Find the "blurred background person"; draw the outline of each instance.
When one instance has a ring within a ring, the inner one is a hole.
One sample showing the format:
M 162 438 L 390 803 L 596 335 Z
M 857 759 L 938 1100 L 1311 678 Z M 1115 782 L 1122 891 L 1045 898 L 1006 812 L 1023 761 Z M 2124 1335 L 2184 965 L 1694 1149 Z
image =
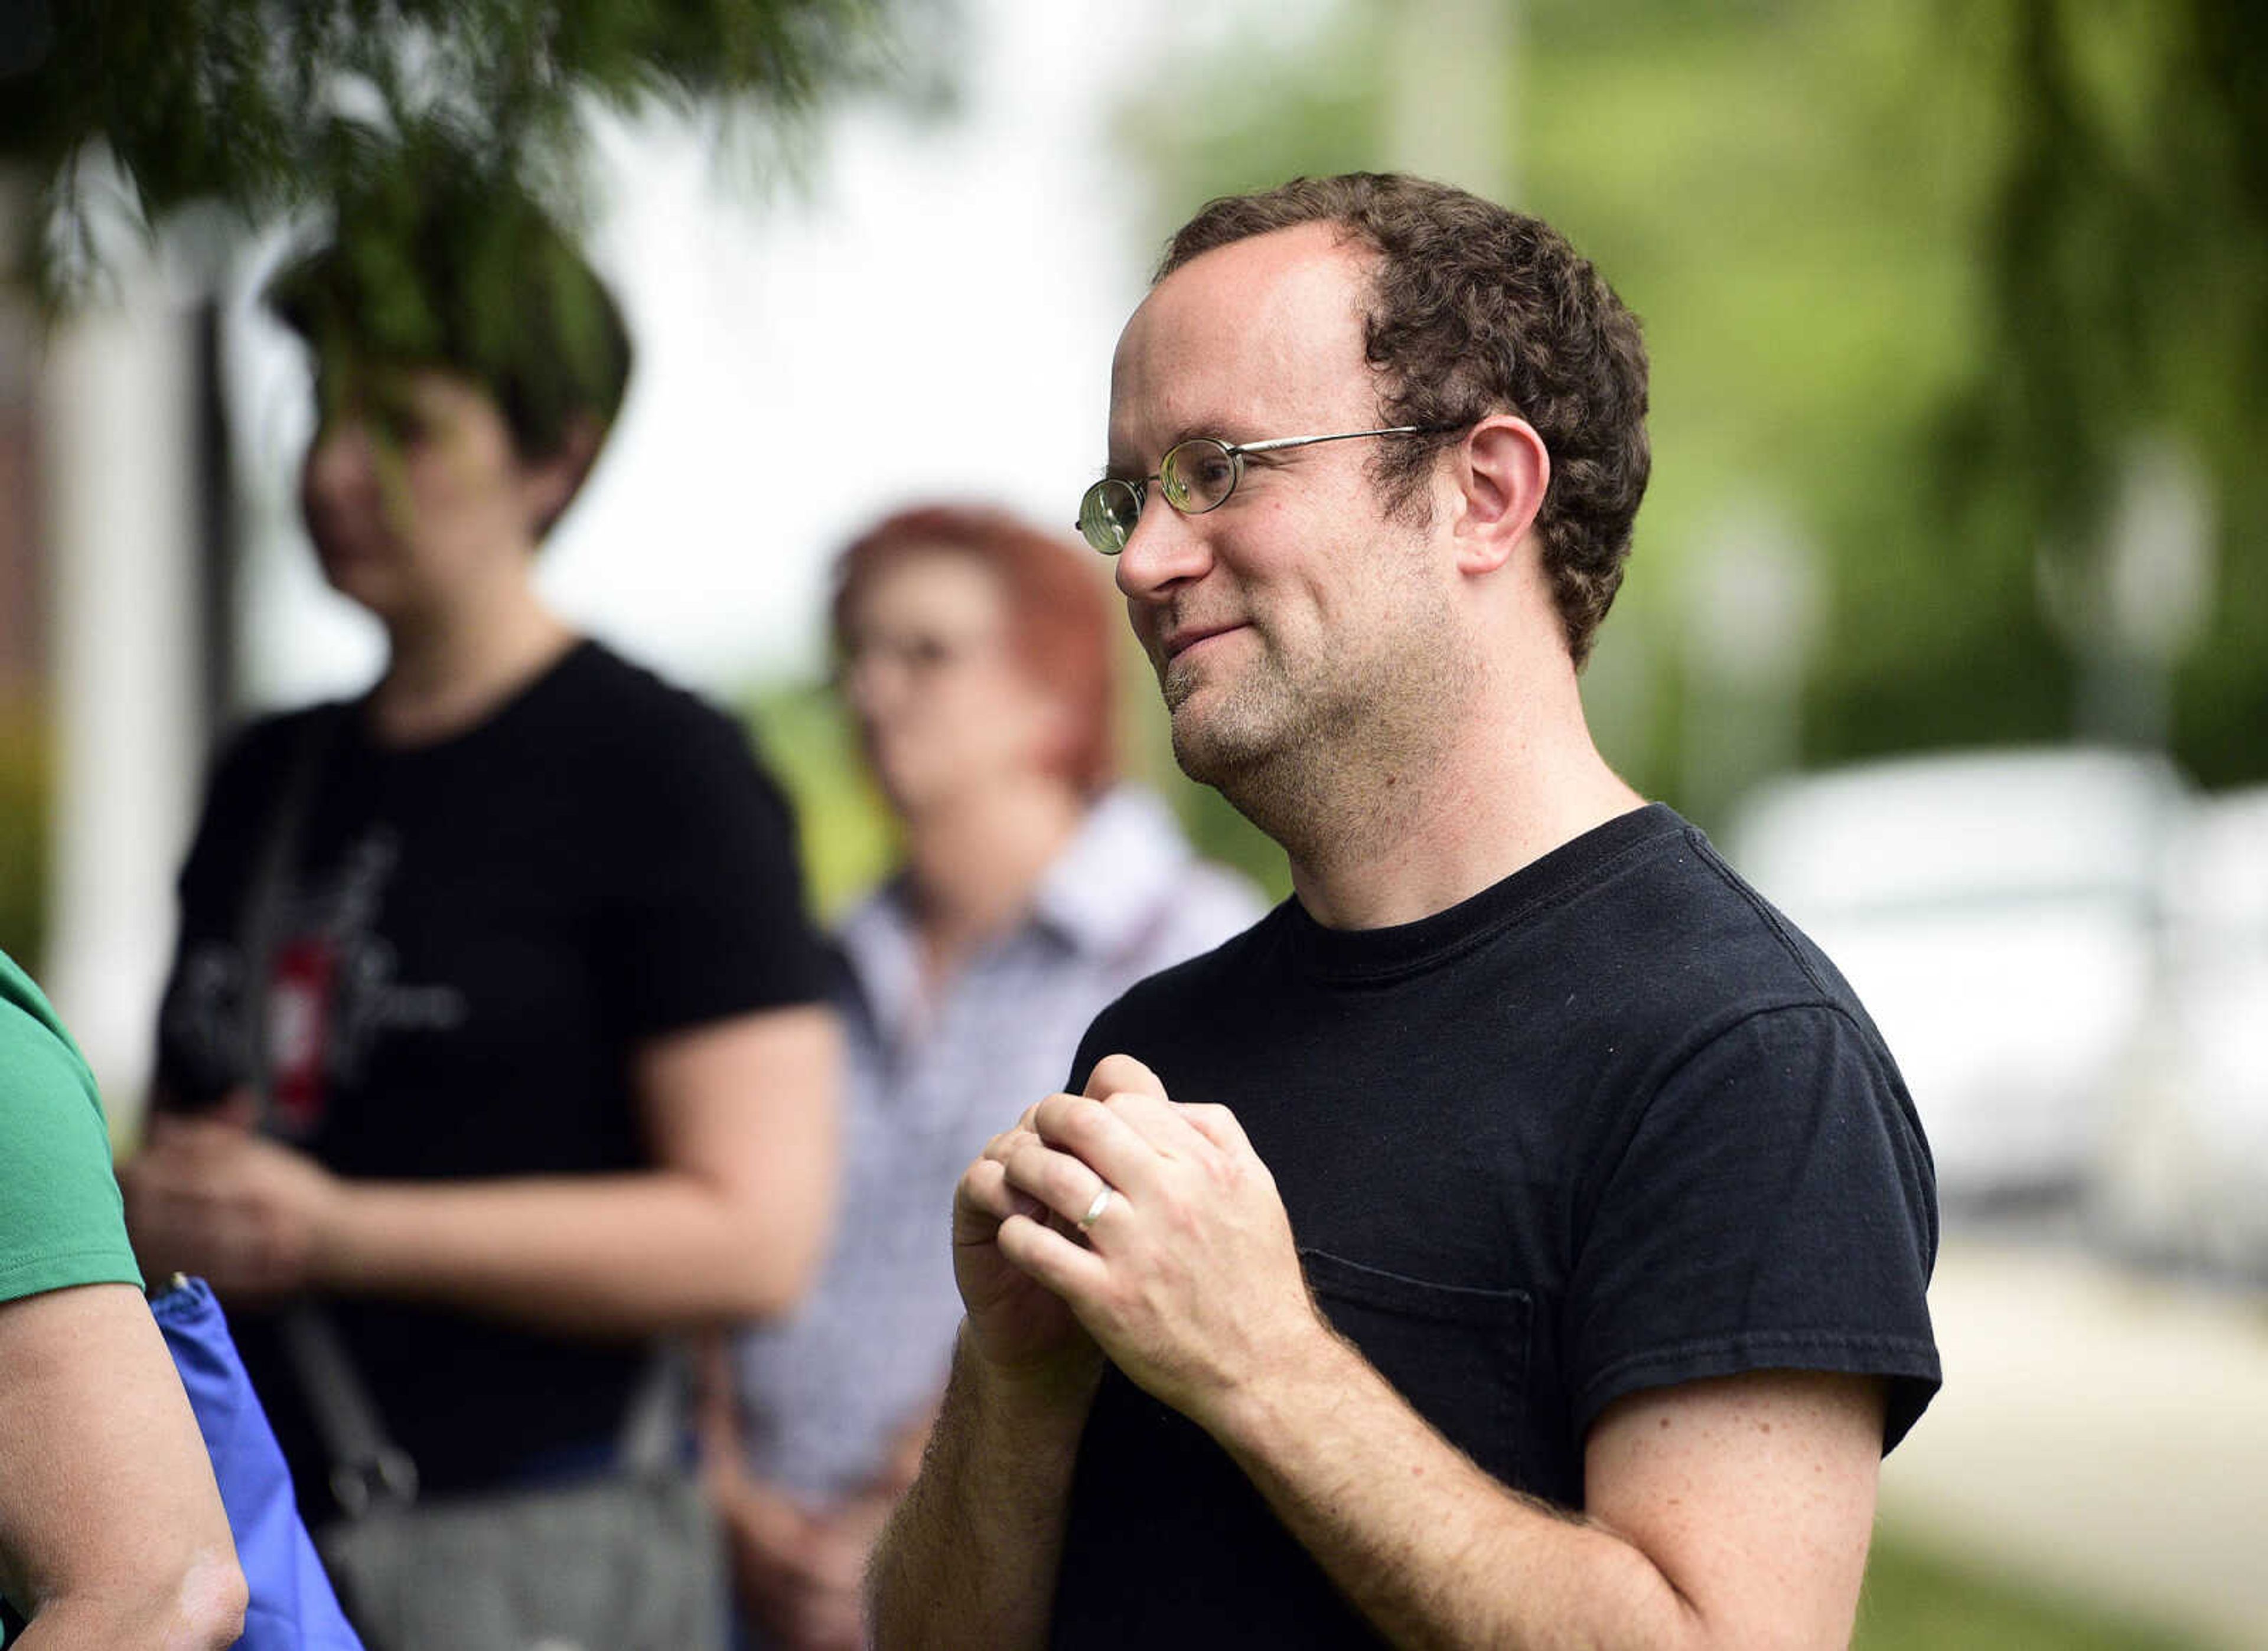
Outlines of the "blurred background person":
M 1093 1016 L 1137 980 L 1220 943 L 1259 917 L 1262 903 L 1244 879 L 1197 858 L 1158 797 L 1114 781 L 1114 606 L 1088 558 L 1002 511 L 934 505 L 889 517 L 852 544 L 837 561 L 831 620 L 839 683 L 869 767 L 902 833 L 902 867 L 842 922 L 842 1004 L 849 1046 L 842 1219 L 818 1289 L 794 1314 L 742 1335 L 730 1354 L 733 1403 L 711 1403 L 711 1479 L 725 1514 L 747 1639 L 756 1646 L 829 1651 L 862 1645 L 858 1588 L 868 1549 L 916 1468 L 937 1405 L 961 1310 L 942 1235 L 959 1167 L 1025 1106 L 1064 1084 L 1079 1039 Z
M 0 952 L 0 1640 L 33 1647 L 221 1647 L 234 1644 L 245 1624 L 245 1582 L 199 1427 L 162 1335 L 141 1295 L 141 1280 L 121 1215 L 103 1112 L 92 1073 L 37 986 Z
M 281 275 L 268 301 L 313 348 L 322 421 L 304 464 L 303 510 L 328 582 L 379 620 L 389 645 L 383 676 L 364 696 L 257 723 L 221 753 L 180 885 L 180 935 L 158 1029 L 157 1116 L 145 1150 L 123 1171 L 130 1224 L 146 1267 L 202 1272 L 222 1295 L 350 1611 L 373 1645 L 526 1645 L 549 1632 L 593 1643 L 708 1645 L 723 1629 L 714 1538 L 690 1474 L 677 1472 L 674 1500 L 592 1512 L 617 1486 L 667 1493 L 667 1435 L 644 1478 L 623 1471 L 657 1383 L 655 1338 L 689 1326 L 776 1316 L 800 1295 L 820 1256 L 834 1178 L 837 1043 L 821 944 L 807 925 L 790 810 L 733 722 L 564 624 L 535 587 L 537 549 L 578 491 L 624 393 L 630 343 L 612 300 L 579 254 L 530 202 L 441 151 L 409 189 L 343 202 L 335 240 Z M 584 1492 L 581 1534 L 543 1537 L 513 1509 Z M 373 1501 L 394 1535 L 357 1540 Z

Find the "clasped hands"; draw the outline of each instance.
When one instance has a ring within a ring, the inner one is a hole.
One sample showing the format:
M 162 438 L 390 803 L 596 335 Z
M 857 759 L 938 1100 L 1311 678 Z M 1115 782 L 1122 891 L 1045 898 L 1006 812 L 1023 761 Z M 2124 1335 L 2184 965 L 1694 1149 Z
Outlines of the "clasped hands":
M 1292 1368 L 1327 1331 L 1307 1290 L 1288 1218 L 1271 1176 L 1230 1112 L 1218 1105 L 1175 1104 L 1150 1069 L 1127 1055 L 1098 1061 L 1081 1096 L 1051 1095 L 993 1141 L 963 1176 L 955 1199 L 955 1265 L 976 1350 L 997 1368 L 1036 1373 L 1092 1361 L 1097 1348 L 1152 1396 L 1205 1426 L 1252 1381 Z
M 239 1094 L 209 1116 L 154 1116 L 143 1150 L 118 1168 L 130 1236 L 145 1274 L 155 1280 L 177 1271 L 202 1276 L 225 1299 L 271 1299 L 300 1290 L 316 1280 L 330 1227 L 344 1192 L 337 1179 L 308 1156 L 258 1134 L 250 1127 L 251 1099 Z

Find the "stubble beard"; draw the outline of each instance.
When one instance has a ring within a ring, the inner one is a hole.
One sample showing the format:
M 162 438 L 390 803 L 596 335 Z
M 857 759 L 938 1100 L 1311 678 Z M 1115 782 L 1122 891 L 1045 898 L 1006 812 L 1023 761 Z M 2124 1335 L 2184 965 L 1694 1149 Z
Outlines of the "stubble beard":
M 1285 794 L 1306 791 L 1317 726 L 1325 710 L 1316 695 L 1301 693 L 1272 653 L 1256 662 L 1240 680 L 1212 686 L 1208 704 L 1199 699 L 1205 685 L 1168 665 L 1160 684 L 1170 720 L 1176 762 L 1191 779 L 1219 789 L 1235 806 L 1267 831 Z
M 1177 763 L 1190 778 L 1218 789 L 1234 808 L 1299 861 L 1354 848 L 1362 840 L 1398 829 L 1403 810 L 1441 753 L 1440 730 L 1454 720 L 1454 703 L 1471 688 L 1476 664 L 1459 649 L 1445 611 L 1410 616 L 1395 636 L 1374 635 L 1365 656 L 1296 671 L 1269 649 L 1235 680 L 1211 685 L 1210 705 L 1197 700 L 1206 685 L 1168 666 L 1160 675 Z

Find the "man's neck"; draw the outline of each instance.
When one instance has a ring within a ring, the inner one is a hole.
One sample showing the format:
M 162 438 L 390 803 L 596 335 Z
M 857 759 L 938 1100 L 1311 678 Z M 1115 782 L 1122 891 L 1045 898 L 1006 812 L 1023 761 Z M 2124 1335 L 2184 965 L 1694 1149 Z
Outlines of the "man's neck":
M 1313 827 L 1287 845 L 1295 891 L 1307 912 L 1328 927 L 1353 930 L 1412 922 L 1459 903 L 1611 818 L 1641 806 L 1644 800 L 1611 771 L 1591 740 L 1572 668 L 1478 693 L 1429 759 L 1390 774 L 1357 771 L 1316 786 Z
M 437 742 L 474 728 L 557 661 L 576 641 L 575 634 L 541 603 L 530 583 L 504 583 L 446 612 L 423 614 L 389 625 L 389 665 L 370 700 L 372 731 L 382 745 L 412 746 Z

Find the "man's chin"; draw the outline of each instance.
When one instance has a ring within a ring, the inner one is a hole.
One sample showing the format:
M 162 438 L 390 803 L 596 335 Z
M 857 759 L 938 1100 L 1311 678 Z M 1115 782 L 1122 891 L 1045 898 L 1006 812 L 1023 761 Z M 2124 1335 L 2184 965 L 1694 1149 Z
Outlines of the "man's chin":
M 1173 746 L 1178 765 L 1191 780 L 1226 789 L 1236 776 L 1268 756 L 1273 742 L 1247 716 L 1239 716 L 1233 705 L 1224 703 L 1225 696 L 1217 691 L 1191 693 L 1171 707 L 1170 723 Z

